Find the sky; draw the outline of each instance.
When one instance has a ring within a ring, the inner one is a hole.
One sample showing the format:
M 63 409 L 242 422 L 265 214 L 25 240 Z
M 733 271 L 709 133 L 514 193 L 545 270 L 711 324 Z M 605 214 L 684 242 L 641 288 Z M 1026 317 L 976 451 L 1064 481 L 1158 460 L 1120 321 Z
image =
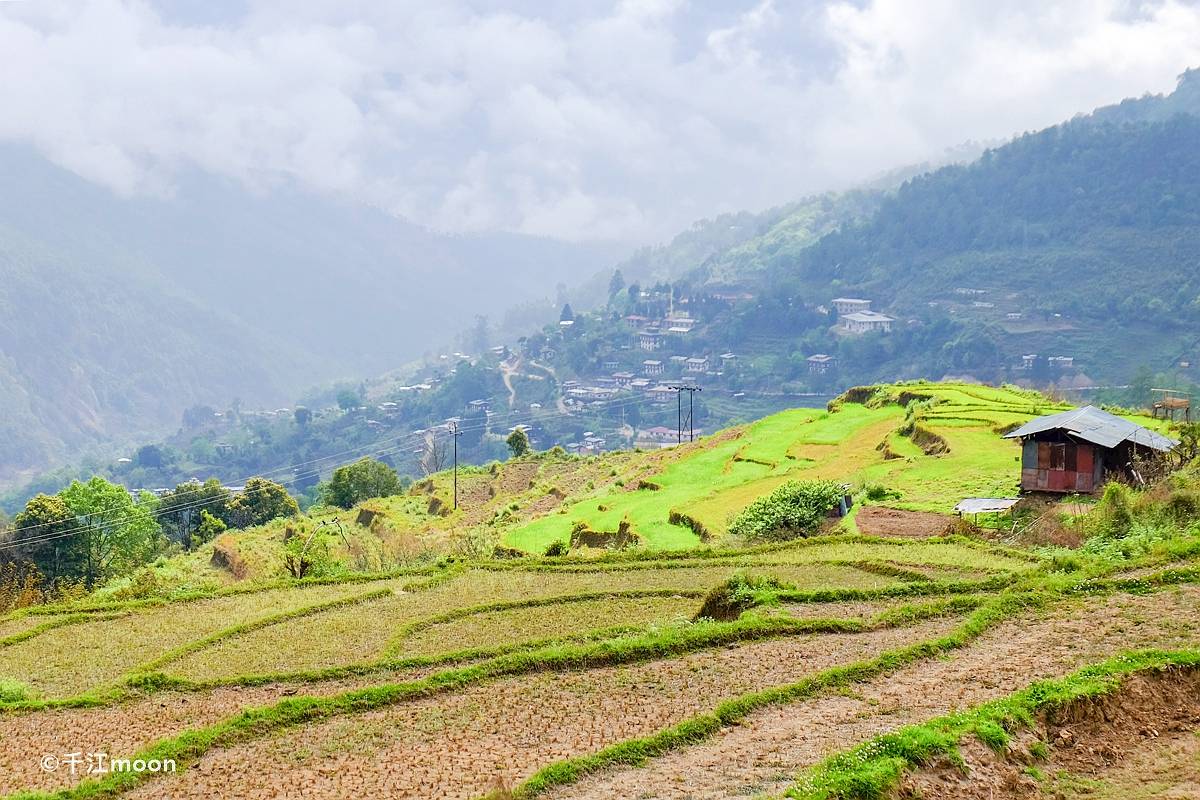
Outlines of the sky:
M 288 184 L 350 197 L 440 231 L 510 231 L 577 241 L 656 242 L 719 212 L 764 208 L 869 179 L 889 169 L 933 158 L 964 142 L 1000 140 L 1130 96 L 1171 91 L 1180 71 L 1200 64 L 1200 2 L 932 0 L 775 0 L 574 2 L 257 0 L 11 0 L 0 7 L 0 138 L 32 145 L 52 161 L 122 196 L 170 195 L 180 175 L 198 169 L 241 182 L 257 192 Z

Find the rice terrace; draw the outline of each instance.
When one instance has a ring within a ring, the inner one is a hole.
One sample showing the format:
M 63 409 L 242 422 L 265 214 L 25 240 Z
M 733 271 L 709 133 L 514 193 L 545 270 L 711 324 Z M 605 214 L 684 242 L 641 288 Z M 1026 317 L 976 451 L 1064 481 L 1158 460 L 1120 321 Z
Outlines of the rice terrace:
M 1014 387 L 919 382 L 853 388 L 822 409 L 793 409 L 669 448 L 576 457 L 556 450 L 435 474 L 397 494 L 223 532 L 194 551 L 160 559 L 142 572 L 78 597 L 17 608 L 0 618 L 0 796 L 11 798 L 679 798 L 1194 798 L 1200 794 L 1200 485 L 1192 428 L 1127 409 L 1103 411 L 1108 425 L 1181 441 L 1168 457 L 1130 456 L 1131 479 L 1114 467 L 1094 493 L 1018 492 L 1042 448 L 1020 426 L 1072 406 Z M 955 513 L 967 498 L 1019 498 L 1001 511 Z M 88 770 L 95 753 L 125 768 Z

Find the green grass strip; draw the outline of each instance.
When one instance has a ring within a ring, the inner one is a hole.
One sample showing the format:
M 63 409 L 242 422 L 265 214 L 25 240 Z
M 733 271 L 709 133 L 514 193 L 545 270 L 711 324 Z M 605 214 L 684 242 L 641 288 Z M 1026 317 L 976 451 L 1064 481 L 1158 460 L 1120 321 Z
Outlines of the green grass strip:
M 979 581 L 923 581 L 869 589 L 849 588 L 838 588 L 807 590 L 786 590 L 770 592 L 768 597 L 763 597 L 763 602 L 820 603 L 867 601 L 894 598 L 962 594 L 997 591 L 1007 588 L 1016 582 L 1016 575 L 1004 574 Z
M 302 588 L 315 586 L 346 585 L 375 582 L 413 575 L 432 575 L 435 581 L 446 576 L 453 577 L 462 570 L 458 567 L 427 567 L 423 568 L 402 568 L 385 572 L 361 573 L 318 578 L 286 579 L 205 590 L 194 590 L 164 597 L 152 597 L 128 600 L 92 602 L 80 601 L 32 606 L 15 611 L 0 619 L 6 621 L 27 616 L 56 615 L 70 613 L 91 613 L 130 610 L 149 607 L 155 607 L 291 588 Z
M 401 670 L 477 661 L 515 653 L 571 645 L 578 645 L 634 635 L 651 635 L 645 628 L 633 626 L 613 626 L 584 632 L 577 636 L 548 638 L 423 656 L 410 656 L 358 664 L 283 673 L 263 673 L 204 681 L 193 681 L 159 673 L 136 676 L 129 685 L 146 690 L 171 689 L 181 691 L 197 691 L 228 686 L 252 686 L 279 683 L 313 683 Z M 970 611 L 987 601 L 985 596 L 957 596 L 947 600 L 926 604 L 911 604 L 882 613 L 862 627 L 862 631 L 910 625 L 925 619 Z M 813 633 L 807 629 L 796 631 L 787 622 L 773 635 L 782 636 L 798 633 Z M 843 625 L 841 632 L 860 632 Z M 760 630 L 756 630 L 754 638 L 762 638 Z M 700 649 L 710 646 L 700 642 Z
M 1133 673 L 1184 668 L 1193 669 L 1200 665 L 1200 649 L 1174 651 L 1143 650 L 1125 654 L 1085 668 L 1063 678 L 1039 681 L 1016 693 L 963 712 L 948 715 L 877 737 L 846 752 L 834 756 L 806 771 L 785 795 L 796 800 L 885 800 L 891 796 L 906 771 L 943 756 L 961 762 L 957 747 L 963 739 L 973 735 L 998 752 L 1003 752 L 1015 731 L 1033 725 L 1038 713 L 1066 706 L 1077 701 L 1112 694 Z
M 150 672 L 190 654 L 197 652 L 224 640 L 284 622 L 334 609 L 363 603 L 393 595 L 393 590 L 384 588 L 364 593 L 288 610 L 283 612 L 225 628 L 167 651 L 156 658 L 135 669 L 133 673 Z
M 7 647 L 33 638 L 47 631 L 64 626 L 99 620 L 112 620 L 126 615 L 121 613 L 116 613 L 100 615 L 80 614 L 62 615 L 34 626 L 24 631 L 19 632 L 0 639 L 0 648 Z
M 574 783 L 589 774 L 611 767 L 642 765 L 649 759 L 712 737 L 724 727 L 738 723 L 753 712 L 769 706 L 782 705 L 813 696 L 818 692 L 867 680 L 895 670 L 916 661 L 939 655 L 964 646 L 995 625 L 1028 608 L 1044 605 L 1051 596 L 1036 594 L 1022 594 L 995 598 L 974 612 L 956 631 L 942 638 L 889 651 L 875 658 L 829 669 L 795 683 L 749 693 L 721 703 L 712 711 L 692 718 L 647 737 L 624 741 L 590 755 L 567 759 L 544 767 L 512 791 L 514 798 L 531 798 L 555 787 Z
M 609 640 L 582 646 L 564 646 L 510 655 L 467 667 L 439 672 L 420 680 L 375 686 L 326 697 L 291 697 L 271 706 L 249 709 L 215 725 L 190 730 L 156 743 L 133 757 L 141 759 L 174 759 L 181 770 L 213 748 L 228 746 L 261 736 L 274 730 L 336 716 L 367 711 L 410 700 L 460 689 L 469 685 L 504 676 L 570 669 L 587 669 L 670 657 L 697 650 L 785 634 L 862 632 L 867 626 L 856 620 L 791 620 L 772 618 L 747 617 L 730 623 L 699 623 L 640 638 Z M 90 779 L 75 786 L 52 793 L 36 792 L 13 795 L 13 800 L 113 797 L 154 776 L 147 773 L 113 773 L 100 780 Z
M 384 650 L 384 660 L 396 659 L 405 640 L 418 632 L 434 626 L 482 614 L 570 603 L 611 600 L 672 597 L 701 598 L 706 594 L 704 590 L 647 589 L 641 590 L 607 591 L 538 598 L 529 598 L 511 601 L 501 601 L 456 609 L 409 623 L 400 628 Z

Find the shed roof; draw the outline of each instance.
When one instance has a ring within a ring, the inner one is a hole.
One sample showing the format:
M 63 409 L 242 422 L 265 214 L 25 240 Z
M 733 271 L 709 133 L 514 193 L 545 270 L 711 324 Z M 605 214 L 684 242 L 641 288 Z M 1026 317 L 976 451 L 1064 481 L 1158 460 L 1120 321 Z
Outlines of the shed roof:
M 971 514 L 988 513 L 997 513 L 1009 510 L 1018 502 L 1020 498 L 965 498 L 956 505 L 954 510 L 961 513 Z
M 1063 430 L 1075 437 L 1106 448 L 1113 448 L 1125 440 L 1160 451 L 1167 451 L 1173 448 L 1178 442 L 1113 414 L 1090 405 L 1084 407 L 1037 418 L 1007 434 L 1004 438 L 1020 438 L 1052 430 Z

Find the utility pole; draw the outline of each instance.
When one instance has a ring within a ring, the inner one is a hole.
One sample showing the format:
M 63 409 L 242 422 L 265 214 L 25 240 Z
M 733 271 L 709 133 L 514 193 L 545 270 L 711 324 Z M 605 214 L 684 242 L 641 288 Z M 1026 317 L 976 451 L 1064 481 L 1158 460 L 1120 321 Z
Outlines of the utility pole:
M 463 433 L 459 428 L 458 423 L 450 423 L 449 430 L 453 440 L 453 508 L 457 510 L 457 440 Z
M 682 415 L 682 393 L 686 391 L 689 395 L 689 410 L 686 420 L 686 424 L 689 430 L 689 441 L 694 441 L 694 394 L 702 390 L 699 386 L 673 385 L 667 388 L 677 391 L 677 443 L 681 443 L 685 421 Z

